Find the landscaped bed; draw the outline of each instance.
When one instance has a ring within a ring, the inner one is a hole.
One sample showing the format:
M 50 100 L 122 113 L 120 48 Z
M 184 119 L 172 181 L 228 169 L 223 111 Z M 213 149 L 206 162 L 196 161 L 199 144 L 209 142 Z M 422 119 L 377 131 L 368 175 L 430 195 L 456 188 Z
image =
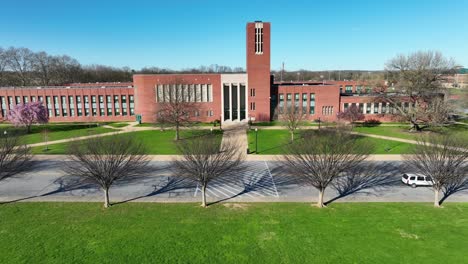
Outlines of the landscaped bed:
M 147 154 L 156 155 L 165 154 L 163 155 L 179 154 L 176 144 L 175 137 L 175 130 L 166 130 L 162 131 L 158 130 L 148 130 L 146 131 L 129 132 L 120 135 L 129 135 L 138 140 L 142 141 L 147 150 Z M 35 154 L 66 154 L 69 143 L 62 143 L 58 144 L 50 144 L 48 147 L 49 151 L 44 151 L 45 146 L 41 146 L 32 148 L 32 152 Z M 222 132 L 214 129 L 212 133 L 210 130 L 181 130 L 181 139 L 187 139 L 193 137 L 210 134 L 218 138 L 220 143 L 222 138 Z
M 0 205 L 0 216 L 2 220 L 0 242 L 0 263 L 201 263 L 466 263 L 466 246 L 468 242 L 468 203 L 447 203 L 443 209 L 434 209 L 431 204 L 411 203 L 335 203 L 324 209 L 319 209 L 303 203 L 274 203 L 218 204 L 205 209 L 196 204 L 176 204 L 130 203 L 117 205 L 105 210 L 100 203 L 40 203 L 33 202 Z
M 290 134 L 288 130 L 282 129 L 277 130 L 265 129 L 263 130 L 258 130 L 258 154 L 262 154 L 266 155 L 271 154 L 284 154 L 284 148 L 290 143 Z M 381 139 L 362 136 L 357 136 L 356 140 L 363 142 L 367 142 L 373 145 L 374 147 L 372 154 L 406 154 L 410 153 L 413 144 L 390 140 Z M 255 152 L 255 146 L 256 138 L 254 129 L 247 132 L 248 134 L 249 148 L 251 152 Z M 296 132 L 295 140 L 300 140 L 300 132 Z

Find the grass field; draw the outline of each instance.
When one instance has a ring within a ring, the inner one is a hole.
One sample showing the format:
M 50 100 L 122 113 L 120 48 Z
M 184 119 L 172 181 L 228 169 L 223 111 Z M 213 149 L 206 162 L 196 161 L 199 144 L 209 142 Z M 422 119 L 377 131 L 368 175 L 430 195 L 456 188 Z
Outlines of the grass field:
M 20 127 L 16 128 L 11 126 L 6 126 L 3 128 L 9 132 L 7 133 L 18 133 L 22 137 L 24 144 L 30 144 L 44 142 L 44 135 L 42 132 L 47 128 L 48 141 L 52 141 L 76 137 L 96 134 L 100 134 L 114 131 L 113 129 L 101 127 L 98 127 L 94 124 L 56 124 L 53 123 L 45 125 L 36 125 L 31 127 L 31 133 L 26 133 L 26 128 Z
M 289 143 L 290 135 L 287 130 L 265 130 L 258 130 L 258 154 L 284 154 L 284 147 Z M 412 146 L 412 144 L 390 140 L 386 140 L 361 136 L 356 139 L 360 142 L 370 142 L 374 147 L 372 154 L 405 154 L 409 153 Z M 255 151 L 255 131 L 252 130 L 248 132 L 249 147 L 250 151 Z M 295 136 L 295 140 L 300 140 L 300 135 L 298 131 Z
M 125 127 L 129 125 L 129 123 L 121 122 L 117 123 L 109 123 L 108 125 L 115 128 L 121 128 Z
M 156 155 L 164 155 L 179 154 L 176 146 L 175 137 L 175 130 L 167 130 L 163 131 L 157 130 L 149 130 L 147 131 L 141 131 L 125 133 L 126 135 L 130 135 L 136 139 L 141 140 L 147 149 L 147 154 Z M 49 151 L 44 151 L 45 146 L 35 147 L 31 149 L 34 154 L 67 154 L 68 143 L 61 143 L 59 144 L 49 144 Z M 181 130 L 181 139 L 207 134 L 211 132 L 208 130 Z M 213 136 L 217 137 L 220 143 L 222 138 L 222 133 L 218 130 L 213 130 Z
M 421 135 L 434 134 L 449 134 L 453 135 L 460 136 L 468 140 L 468 126 L 458 124 L 445 127 L 434 127 L 426 129 L 419 133 L 413 133 L 409 132 L 409 126 L 380 126 L 370 127 L 358 126 L 353 129 L 354 131 L 369 134 L 373 134 L 377 135 L 393 137 L 412 140 L 417 139 L 417 137 Z
M 447 203 L 443 209 L 434 209 L 431 204 L 408 203 L 336 203 L 325 209 L 313 208 L 309 204 L 295 203 L 220 204 L 204 209 L 195 204 L 175 204 L 131 203 L 118 205 L 106 210 L 101 208 L 101 203 L 18 203 L 0 206 L 0 216 L 2 220 L 0 242 L 0 263 L 211 263 L 466 263 L 466 246 L 468 242 L 468 203 Z

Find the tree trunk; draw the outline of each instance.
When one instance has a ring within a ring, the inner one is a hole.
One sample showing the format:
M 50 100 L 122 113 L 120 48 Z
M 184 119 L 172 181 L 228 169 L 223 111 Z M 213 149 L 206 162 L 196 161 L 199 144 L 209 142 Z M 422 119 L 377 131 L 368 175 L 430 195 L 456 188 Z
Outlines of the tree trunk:
M 31 131 L 31 125 L 27 125 L 27 133 L 29 134 Z
M 175 138 L 177 142 L 180 138 L 179 133 L 179 126 L 180 125 L 176 124 L 176 137 Z
M 417 132 L 421 131 L 421 129 L 419 125 L 414 121 L 411 121 L 412 126 L 410 130 L 410 131 Z
M 317 204 L 317 207 L 321 208 L 326 207 L 324 203 L 324 193 L 325 189 L 320 189 L 319 192 L 319 196 Z
M 291 144 L 294 140 L 294 130 L 293 130 L 289 133 L 291 133 Z
M 202 187 L 201 193 L 202 191 L 202 207 L 207 207 L 206 200 L 206 187 L 204 184 Z
M 434 189 L 434 207 L 441 207 L 439 201 L 440 201 L 439 198 L 439 194 L 440 190 L 438 189 Z
M 105 195 L 104 199 L 105 197 L 104 207 L 106 208 L 110 207 L 109 196 L 109 191 L 108 189 L 104 189 L 104 197 Z

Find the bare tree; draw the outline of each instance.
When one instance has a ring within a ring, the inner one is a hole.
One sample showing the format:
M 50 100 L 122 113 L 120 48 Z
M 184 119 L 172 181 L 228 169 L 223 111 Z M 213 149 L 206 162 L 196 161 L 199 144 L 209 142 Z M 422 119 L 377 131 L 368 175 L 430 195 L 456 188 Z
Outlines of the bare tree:
M 406 166 L 414 170 L 418 173 L 432 178 L 434 194 L 434 207 L 440 207 L 441 203 L 439 196 L 440 192 L 450 195 L 464 186 L 466 188 L 468 173 L 468 142 L 462 138 L 457 137 L 453 135 L 448 134 L 446 135 L 432 135 L 418 138 L 416 146 L 414 146 L 412 155 L 405 155 L 405 162 Z
M 33 164 L 32 157 L 30 153 L 30 148 L 25 145 L 21 143 L 20 137 L 9 133 L 5 133 L 2 135 L 0 135 L 0 181 L 14 176 L 27 171 L 31 169 Z
M 386 66 L 389 80 L 394 85 L 375 92 L 379 95 L 375 100 L 379 102 L 389 103 L 393 110 L 391 114 L 396 114 L 401 119 L 412 124 L 411 130 L 416 131 L 420 131 L 422 127 L 436 120 L 429 118 L 428 114 L 436 108 L 431 107 L 433 100 L 443 98 L 440 81 L 443 74 L 451 72 L 456 68 L 455 61 L 446 58 L 439 52 L 430 51 L 426 52 L 420 51 L 407 56 L 403 55 L 399 55 L 388 62 Z M 437 122 L 442 122 L 448 118 L 442 120 L 438 117 Z
M 118 182 L 135 180 L 149 171 L 149 160 L 145 153 L 145 149 L 142 143 L 136 141 L 132 136 L 115 134 L 113 136 L 99 137 L 78 141 L 72 142 L 69 149 L 69 159 L 72 160 L 64 165 L 64 171 L 69 175 L 81 177 L 83 182 L 91 183 L 99 186 L 103 192 L 104 196 L 104 207 L 110 207 L 109 196 L 109 190 L 111 186 Z
M 7 64 L 7 57 L 6 53 L 3 48 L 0 47 L 0 85 L 4 83 L 5 82 L 4 77 Z
M 33 67 L 33 52 L 26 48 L 16 48 L 10 47 L 6 52 L 8 64 L 8 68 L 16 74 L 20 81 L 22 86 L 28 86 L 31 82 L 31 75 Z
M 311 131 L 305 135 L 303 139 L 286 147 L 286 153 L 283 157 L 282 161 L 283 167 L 294 176 L 300 178 L 300 180 L 314 187 L 319 191 L 319 195 L 317 205 L 319 207 L 324 207 L 324 193 L 327 187 L 334 181 L 345 173 L 362 164 L 368 156 L 372 148 L 366 144 L 356 143 L 355 136 L 342 129 L 323 129 L 325 130 Z
M 162 122 L 175 128 L 175 140 L 180 140 L 180 128 L 187 126 L 194 120 L 190 115 L 196 111 L 196 103 L 201 101 L 196 92 L 195 93 L 191 93 L 188 86 L 184 80 L 180 78 L 174 78 L 168 85 L 164 85 L 165 89 L 157 90 L 157 97 L 158 101 L 156 115 L 157 122 Z
M 240 150 L 237 142 L 229 141 L 223 141 L 223 144 L 220 146 L 218 138 L 211 136 L 204 136 L 191 139 L 182 140 L 178 145 L 178 149 L 182 153 L 182 157 L 172 162 L 172 166 L 174 170 L 174 175 L 178 177 L 183 177 L 197 182 L 201 191 L 202 197 L 202 206 L 206 208 L 206 189 L 212 181 L 226 174 L 239 172 L 243 167 L 244 156 Z
M 54 58 L 46 53 L 46 52 L 33 53 L 32 64 L 34 72 L 38 75 L 40 82 L 41 85 L 48 86 L 51 82 L 53 66 L 54 66 Z
M 338 119 L 342 119 L 348 121 L 353 125 L 356 121 L 362 120 L 366 119 L 364 115 L 355 104 L 353 104 L 343 111 L 338 113 L 337 115 Z
M 291 142 L 295 141 L 294 140 L 294 133 L 302 123 L 304 119 L 305 115 L 298 107 L 294 107 L 290 106 L 292 107 L 286 107 L 286 109 L 285 110 L 280 112 L 279 115 L 280 122 L 284 125 L 283 126 L 287 128 L 290 133 L 291 138 Z

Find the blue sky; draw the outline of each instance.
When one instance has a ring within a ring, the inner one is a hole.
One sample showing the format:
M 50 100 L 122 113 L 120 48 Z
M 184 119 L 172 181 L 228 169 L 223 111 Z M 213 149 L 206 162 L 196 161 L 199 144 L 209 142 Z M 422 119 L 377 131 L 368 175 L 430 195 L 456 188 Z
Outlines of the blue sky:
M 433 0 L 381 1 L 260 1 L 250 0 L 184 1 L 180 0 L 162 1 L 118 1 L 62 0 L 22 1 L 0 0 L 0 47 L 24 46 L 36 51 L 43 50 L 51 54 L 67 54 L 86 64 L 96 63 L 117 66 L 127 66 L 136 69 L 146 66 L 156 66 L 177 69 L 214 64 L 245 67 L 245 24 L 249 21 L 260 20 L 272 22 L 272 69 L 279 69 L 283 61 L 288 70 L 304 69 L 315 70 L 342 70 L 346 69 L 381 70 L 387 60 L 399 53 L 407 53 L 418 50 L 438 50 L 448 57 L 453 57 L 461 65 L 468 66 L 468 1 Z

